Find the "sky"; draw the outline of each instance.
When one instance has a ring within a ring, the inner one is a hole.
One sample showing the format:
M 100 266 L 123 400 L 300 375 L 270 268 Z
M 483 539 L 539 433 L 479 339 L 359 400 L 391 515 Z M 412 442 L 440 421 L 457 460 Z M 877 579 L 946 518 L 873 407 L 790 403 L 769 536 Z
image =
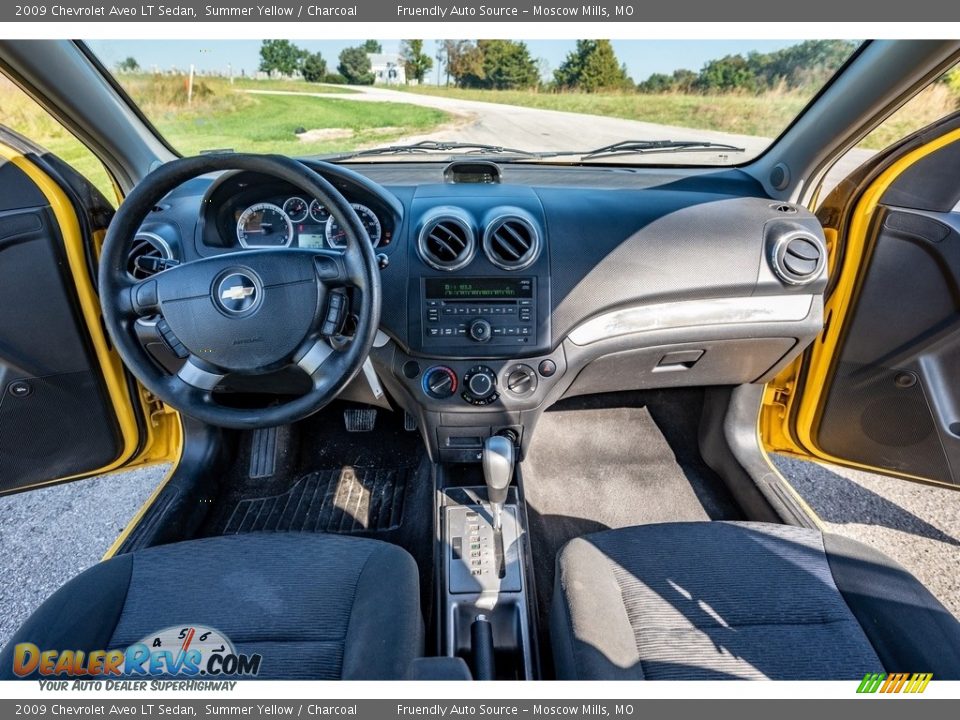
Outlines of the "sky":
M 228 72 L 228 66 L 238 76 L 243 69 L 249 76 L 257 70 L 260 40 L 162 41 L 136 40 L 98 40 L 87 42 L 106 66 L 111 68 L 122 59 L 132 55 L 145 70 L 178 68 L 186 70 L 192 62 L 198 70 Z M 645 80 L 652 72 L 671 73 L 677 69 L 698 70 L 709 60 L 732 54 L 752 51 L 769 52 L 797 43 L 797 40 L 664 40 L 612 40 L 613 45 L 619 58 L 626 63 L 630 76 L 636 81 Z M 544 59 L 549 74 L 561 64 L 565 56 L 575 45 L 575 40 L 526 40 L 532 57 Z M 320 51 L 332 71 L 337 65 L 336 59 L 342 49 L 359 44 L 360 40 L 295 40 L 296 44 L 313 52 Z M 381 40 L 385 52 L 397 52 L 401 40 Z M 436 43 L 429 39 L 424 45 L 435 54 Z M 436 82 L 437 75 L 435 66 L 429 81 Z

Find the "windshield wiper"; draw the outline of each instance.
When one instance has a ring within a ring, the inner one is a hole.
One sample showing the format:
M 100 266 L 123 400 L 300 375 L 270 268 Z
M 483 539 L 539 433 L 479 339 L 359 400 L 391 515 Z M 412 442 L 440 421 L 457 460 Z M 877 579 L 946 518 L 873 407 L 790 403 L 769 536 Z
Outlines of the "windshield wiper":
M 627 155 L 692 152 L 708 152 L 722 150 L 733 152 L 745 152 L 745 148 L 729 144 L 704 141 L 652 140 L 626 140 L 591 150 L 581 154 L 581 160 L 585 160 L 598 157 L 613 157 Z
M 416 143 L 378 147 L 354 151 L 323 158 L 328 161 L 338 161 L 367 156 L 407 154 L 424 154 L 436 152 L 468 151 L 464 154 L 491 154 L 518 155 L 528 157 L 540 157 L 540 153 L 490 144 L 465 142 L 454 142 L 431 140 L 425 140 Z

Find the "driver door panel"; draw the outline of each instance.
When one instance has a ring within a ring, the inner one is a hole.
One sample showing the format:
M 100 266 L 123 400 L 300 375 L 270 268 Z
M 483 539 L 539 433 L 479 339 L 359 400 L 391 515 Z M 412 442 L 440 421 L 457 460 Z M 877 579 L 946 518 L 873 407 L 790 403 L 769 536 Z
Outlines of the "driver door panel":
M 50 481 L 86 475 L 119 465 L 130 455 L 129 437 L 125 438 L 85 319 L 81 311 L 77 286 L 65 247 L 67 237 L 74 241 L 89 242 L 70 204 L 63 193 L 51 201 L 51 178 L 16 145 L 17 138 L 2 137 L 0 147 L 0 494 L 22 490 Z M 62 227 L 65 217 L 73 222 L 69 228 Z

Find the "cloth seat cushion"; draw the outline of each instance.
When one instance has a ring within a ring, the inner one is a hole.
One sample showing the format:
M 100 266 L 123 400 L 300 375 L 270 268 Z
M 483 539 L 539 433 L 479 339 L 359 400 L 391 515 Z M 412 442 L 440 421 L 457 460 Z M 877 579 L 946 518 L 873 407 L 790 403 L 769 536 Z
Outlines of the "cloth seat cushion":
M 811 529 L 763 523 L 695 522 L 657 524 L 599 532 L 570 541 L 559 554 L 550 624 L 557 676 L 563 679 L 860 679 L 868 672 L 933 672 L 935 678 L 960 678 L 960 624 L 911 574 L 879 553 L 857 542 Z
M 238 653 L 262 655 L 259 679 L 391 679 L 405 677 L 414 659 L 423 655 L 424 634 L 420 610 L 418 573 L 413 557 L 397 546 L 370 539 L 334 535 L 299 533 L 256 533 L 187 541 L 122 555 L 96 565 L 64 585 L 29 618 L 0 655 L 0 679 L 12 679 L 12 652 L 18 642 L 30 642 L 42 649 L 122 649 L 173 625 L 202 625 L 217 629 L 232 641 Z

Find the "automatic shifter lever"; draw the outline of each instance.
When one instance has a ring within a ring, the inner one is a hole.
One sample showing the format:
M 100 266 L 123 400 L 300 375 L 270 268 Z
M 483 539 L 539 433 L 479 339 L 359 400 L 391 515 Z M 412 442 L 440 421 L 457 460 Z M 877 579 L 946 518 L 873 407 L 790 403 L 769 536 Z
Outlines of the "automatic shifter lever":
M 482 455 L 482 465 L 494 530 L 500 533 L 502 526 L 502 515 L 514 469 L 514 446 L 511 440 L 502 436 L 491 436 L 485 440 Z

